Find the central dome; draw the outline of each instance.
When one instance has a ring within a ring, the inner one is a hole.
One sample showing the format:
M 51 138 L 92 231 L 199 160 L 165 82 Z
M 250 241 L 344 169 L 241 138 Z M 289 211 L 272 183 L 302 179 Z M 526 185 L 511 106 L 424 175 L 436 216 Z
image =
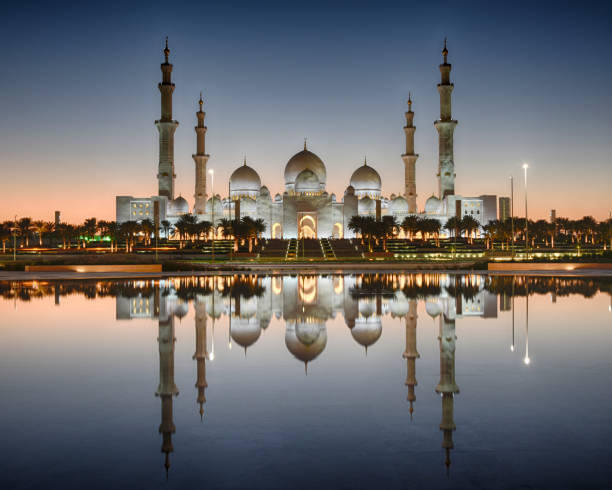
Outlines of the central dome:
M 298 175 L 305 170 L 309 170 L 316 175 L 320 185 L 320 189 L 324 191 L 326 180 L 326 169 L 322 160 L 315 154 L 305 149 L 294 155 L 287 163 L 285 169 L 284 174 L 286 190 L 295 190 L 295 186 Z

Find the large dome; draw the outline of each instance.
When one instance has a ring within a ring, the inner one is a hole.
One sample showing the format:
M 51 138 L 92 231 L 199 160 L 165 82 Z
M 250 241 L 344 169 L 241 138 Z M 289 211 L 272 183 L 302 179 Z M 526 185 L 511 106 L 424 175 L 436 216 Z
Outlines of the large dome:
M 294 190 L 296 181 L 299 174 L 305 170 L 309 170 L 315 174 L 319 181 L 321 190 L 325 189 L 326 177 L 326 169 L 322 160 L 315 154 L 305 149 L 296 154 L 290 159 L 286 165 L 284 173 L 285 184 L 287 190 Z
M 317 192 L 321 189 L 319 180 L 314 172 L 309 169 L 301 171 L 297 177 L 295 183 L 295 191 L 299 193 L 304 193 Z
M 373 167 L 369 166 L 364 161 L 364 165 L 355 170 L 350 180 L 350 184 L 355 190 L 356 196 L 361 197 L 367 195 L 371 197 L 379 197 L 381 193 L 381 179 L 377 171 Z
M 261 186 L 261 180 L 257 172 L 252 168 L 247 165 L 245 160 L 244 164 L 236 169 L 232 174 L 229 181 L 230 193 L 232 197 L 244 195 L 255 196 L 259 193 Z

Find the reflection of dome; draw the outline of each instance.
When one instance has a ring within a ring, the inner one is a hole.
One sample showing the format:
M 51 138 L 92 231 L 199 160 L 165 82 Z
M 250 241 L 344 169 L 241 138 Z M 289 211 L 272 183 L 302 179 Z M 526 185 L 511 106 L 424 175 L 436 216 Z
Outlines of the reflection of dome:
M 304 150 L 296 154 L 290 159 L 286 165 L 284 173 L 285 183 L 287 189 L 294 189 L 298 175 L 303 171 L 308 169 L 315 174 L 320 184 L 320 188 L 323 189 L 326 182 L 326 171 L 324 163 L 317 155 L 309 151 L 305 148 Z
M 426 214 L 440 214 L 440 208 L 441 202 L 438 198 L 433 195 L 431 197 L 427 199 L 425 206 L 425 210 Z
M 375 314 L 376 310 L 376 304 L 375 300 L 368 299 L 365 298 L 358 301 L 358 308 L 360 315 L 365 317 L 369 317 Z
M 295 183 L 295 191 L 299 193 L 317 192 L 321 189 L 319 180 L 314 172 L 309 169 L 304 169 L 297 177 Z
M 408 204 L 405 198 L 398 196 L 392 200 L 390 206 L 390 210 L 392 214 L 403 214 L 408 213 Z
M 306 363 L 315 359 L 324 350 L 327 340 L 327 334 L 325 325 L 316 321 L 299 321 L 295 323 L 288 323 L 285 335 L 285 343 L 289 351 L 298 359 Z
M 394 298 L 390 301 L 389 306 L 392 317 L 403 317 L 407 315 L 409 311 L 409 303 L 404 295 L 401 291 L 397 291 Z
M 246 349 L 257 341 L 261 333 L 261 330 L 259 322 L 255 317 L 246 318 L 242 317 L 232 318 L 231 331 L 231 337 L 237 344 Z
M 380 196 L 381 190 L 381 180 L 377 171 L 373 168 L 364 163 L 364 165 L 355 170 L 350 180 L 350 185 L 354 187 L 356 195 L 359 197 L 367 195 L 375 197 Z
M 178 216 L 189 213 L 189 206 L 187 201 L 182 197 L 180 196 L 175 199 L 168 202 L 168 215 L 173 216 Z
M 232 174 L 229 182 L 230 194 L 232 197 L 242 195 L 256 196 L 258 194 L 261 187 L 261 181 L 259 176 L 255 170 L 246 165 L 246 159 L 244 164 L 236 169 Z
M 359 344 L 367 348 L 369 346 L 373 344 L 380 338 L 382 331 L 382 325 L 380 317 L 376 316 L 372 316 L 367 318 L 363 317 L 356 318 L 355 325 L 351 330 L 351 335 Z
M 358 200 L 358 215 L 374 215 L 376 212 L 376 201 L 373 200 L 366 196 Z
M 427 314 L 433 318 L 434 318 L 440 315 L 442 311 L 440 303 L 436 300 L 436 301 L 427 300 L 426 303 L 426 310 Z

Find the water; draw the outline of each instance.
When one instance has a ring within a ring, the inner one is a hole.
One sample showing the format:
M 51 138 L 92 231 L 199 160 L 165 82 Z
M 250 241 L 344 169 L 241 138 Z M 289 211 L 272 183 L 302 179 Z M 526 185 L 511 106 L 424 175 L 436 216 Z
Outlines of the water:
M 612 342 L 611 281 L 592 279 L 424 275 L 393 275 L 178 278 L 162 281 L 120 281 L 0 283 L 0 411 L 2 488 L 274 488 L 612 488 L 611 404 Z

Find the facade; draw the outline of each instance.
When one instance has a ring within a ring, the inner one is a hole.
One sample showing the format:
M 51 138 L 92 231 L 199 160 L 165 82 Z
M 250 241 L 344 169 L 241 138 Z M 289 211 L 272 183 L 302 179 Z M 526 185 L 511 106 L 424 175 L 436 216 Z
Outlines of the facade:
M 205 139 L 207 128 L 204 124 L 205 115 L 201 93 L 198 101 L 199 109 L 196 113 L 196 152 L 192 155 L 195 165 L 194 202 L 192 208 L 182 196 L 174 197 L 174 135 L 179 123 L 172 118 L 172 98 L 175 87 L 171 78 L 173 65 L 169 63 L 170 51 L 166 40 L 164 61 L 161 65 L 162 81 L 158 86 L 161 94 L 161 118 L 155 122 L 159 132 L 158 195 L 149 197 L 116 196 L 116 222 L 151 220 L 168 221 L 173 225 L 183 214 L 194 214 L 200 221 L 206 220 L 218 225 L 223 218 L 237 219 L 247 216 L 262 219 L 267 227 L 262 236 L 267 238 L 351 238 L 353 234 L 348 225 L 354 215 L 379 218 L 386 215 L 394 216 L 400 224 L 406 216 L 414 215 L 436 219 L 444 226 L 449 217 L 471 215 L 483 225 L 497 217 L 497 196 L 463 197 L 455 193 L 455 169 L 453 143 L 454 131 L 458 121 L 452 119 L 451 96 L 454 86 L 450 79 L 451 65 L 447 62 L 448 52 L 445 39 L 443 52 L 443 62 L 440 66 L 441 81 L 438 87 L 440 98 L 440 116 L 434 124 L 439 137 L 438 194 L 427 199 L 424 211 L 418 212 L 416 199 L 417 195 L 416 162 L 419 156 L 415 153 L 414 138 L 415 130 L 412 98 L 409 94 L 405 127 L 405 152 L 401 156 L 404 163 L 404 195 L 383 197 L 381 179 L 376 169 L 365 160 L 353 173 L 341 199 L 327 190 L 326 165 L 320 157 L 308 149 L 305 140 L 304 147 L 287 161 L 284 171 L 284 191 L 273 196 L 255 169 L 249 166 L 245 160 L 230 176 L 228 197 L 208 196 L 206 182 L 208 161 L 210 157 L 206 152 Z M 159 202 L 159 216 L 154 216 L 154 202 Z

